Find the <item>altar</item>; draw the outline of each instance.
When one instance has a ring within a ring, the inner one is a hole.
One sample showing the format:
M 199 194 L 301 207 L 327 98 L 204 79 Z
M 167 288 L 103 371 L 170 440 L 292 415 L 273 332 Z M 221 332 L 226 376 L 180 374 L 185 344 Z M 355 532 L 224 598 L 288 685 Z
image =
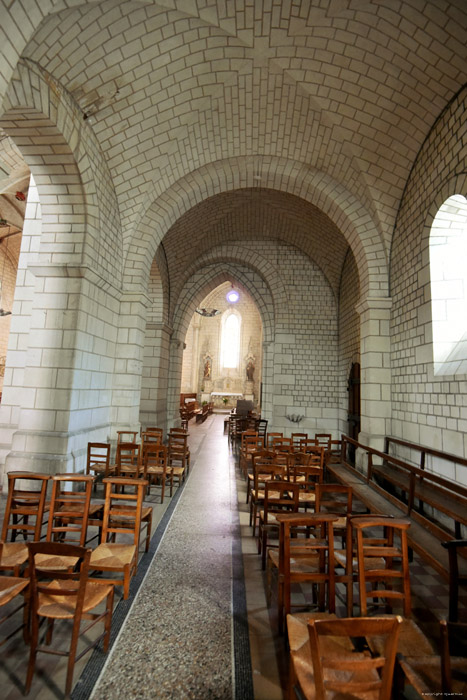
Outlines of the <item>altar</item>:
M 210 394 L 213 405 L 218 408 L 220 407 L 231 408 L 235 407 L 237 399 L 243 399 L 243 393 L 226 391 L 228 392 L 215 391 Z M 226 402 L 224 402 L 224 398 L 228 398 Z

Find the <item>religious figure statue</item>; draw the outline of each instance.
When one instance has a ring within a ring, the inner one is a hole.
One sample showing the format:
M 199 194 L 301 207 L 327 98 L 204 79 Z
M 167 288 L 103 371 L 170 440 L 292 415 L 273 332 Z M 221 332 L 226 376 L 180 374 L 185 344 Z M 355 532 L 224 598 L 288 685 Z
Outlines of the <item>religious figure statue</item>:
M 254 380 L 254 373 L 255 367 L 254 363 L 252 359 L 251 358 L 248 362 L 246 369 L 247 380 L 251 382 L 255 381 Z
M 211 377 L 211 365 L 210 360 L 211 359 L 207 358 L 204 365 L 204 378 L 206 379 L 210 379 Z

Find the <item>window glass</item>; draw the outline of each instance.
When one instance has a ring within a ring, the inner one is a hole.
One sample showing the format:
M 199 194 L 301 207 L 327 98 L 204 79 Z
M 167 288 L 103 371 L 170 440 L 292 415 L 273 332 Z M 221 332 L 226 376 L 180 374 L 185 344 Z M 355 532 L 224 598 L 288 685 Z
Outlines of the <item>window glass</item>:
M 237 368 L 239 359 L 240 335 L 240 319 L 236 314 L 231 313 L 224 319 L 222 331 L 222 366 L 226 368 Z

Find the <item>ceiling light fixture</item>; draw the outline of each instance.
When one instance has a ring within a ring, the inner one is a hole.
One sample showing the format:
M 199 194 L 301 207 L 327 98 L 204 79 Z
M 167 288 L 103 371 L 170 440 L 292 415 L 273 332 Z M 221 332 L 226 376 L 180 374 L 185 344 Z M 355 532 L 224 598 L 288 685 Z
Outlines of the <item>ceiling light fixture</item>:
M 216 309 L 196 308 L 195 311 L 200 315 L 204 317 L 213 317 L 219 314 L 221 312 L 220 311 Z
M 231 290 L 227 293 L 226 298 L 229 303 L 236 303 L 238 302 L 240 297 L 239 292 L 235 290 L 233 284 Z

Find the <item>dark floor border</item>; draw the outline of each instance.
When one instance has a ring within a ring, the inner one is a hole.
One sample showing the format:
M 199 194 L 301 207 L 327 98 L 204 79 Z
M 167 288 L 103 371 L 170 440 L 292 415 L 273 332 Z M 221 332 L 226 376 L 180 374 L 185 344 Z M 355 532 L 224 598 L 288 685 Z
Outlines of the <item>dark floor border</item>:
M 236 458 L 231 454 L 229 455 L 230 469 L 232 513 L 232 598 L 233 628 L 234 678 L 234 694 L 235 700 L 254 700 L 253 674 L 252 670 L 245 582 L 241 536 L 236 479 Z
M 125 600 L 121 599 L 114 611 L 112 619 L 112 627 L 109 654 L 113 647 L 116 639 L 132 607 L 135 597 L 154 558 L 173 513 L 186 484 L 187 480 L 178 487 L 158 525 L 151 539 L 148 552 L 143 554 L 138 565 L 137 574 L 131 579 L 129 599 Z M 92 654 L 73 690 L 71 696 L 71 700 L 87 700 L 91 695 L 108 658 L 108 654 L 103 654 L 101 643 L 97 648 L 93 650 Z

